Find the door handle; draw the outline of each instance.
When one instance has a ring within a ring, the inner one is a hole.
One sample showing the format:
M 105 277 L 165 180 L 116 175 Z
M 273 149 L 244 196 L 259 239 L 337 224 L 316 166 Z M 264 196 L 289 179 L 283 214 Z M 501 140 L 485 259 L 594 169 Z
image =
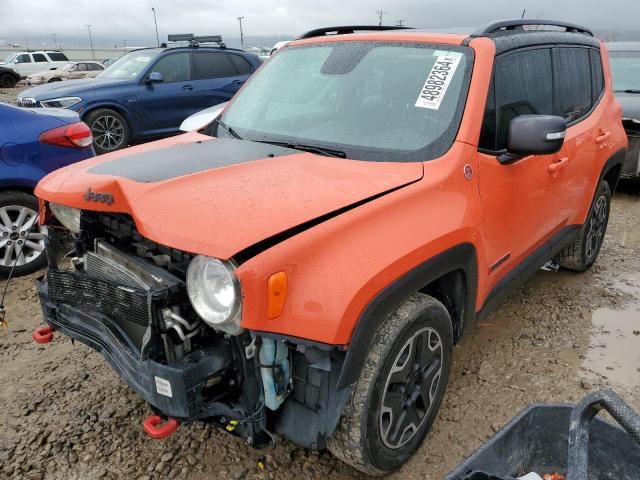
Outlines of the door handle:
M 597 144 L 601 144 L 607 141 L 611 134 L 611 132 L 605 132 L 598 136 L 597 136 L 595 140 Z
M 549 164 L 548 168 L 548 172 L 554 176 L 558 174 L 558 172 L 567 166 L 569 162 L 569 157 L 562 157 L 556 162 Z
M 240 85 L 244 83 L 244 80 L 235 80 L 230 83 L 233 85 Z
M 185 91 L 189 91 L 193 90 L 193 86 L 191 85 L 185 85 L 181 88 Z

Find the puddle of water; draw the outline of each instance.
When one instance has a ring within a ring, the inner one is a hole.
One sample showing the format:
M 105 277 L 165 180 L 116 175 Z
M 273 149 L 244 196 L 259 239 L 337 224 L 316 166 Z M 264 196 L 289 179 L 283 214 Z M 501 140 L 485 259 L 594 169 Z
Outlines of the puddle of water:
M 585 355 L 582 365 L 585 369 L 606 377 L 612 382 L 628 387 L 640 387 L 640 333 L 640 305 L 637 304 L 626 310 L 619 311 L 608 309 L 598 309 L 592 313 L 592 333 L 589 347 Z

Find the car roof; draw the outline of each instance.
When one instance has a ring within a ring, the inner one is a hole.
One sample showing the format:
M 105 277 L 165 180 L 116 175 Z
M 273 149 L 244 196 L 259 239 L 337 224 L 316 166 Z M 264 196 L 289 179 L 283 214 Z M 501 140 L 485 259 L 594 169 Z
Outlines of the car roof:
M 633 42 L 628 41 L 624 42 L 607 42 L 606 44 L 607 48 L 611 51 L 640 51 L 640 42 Z
M 467 28 L 460 28 L 455 33 L 448 30 L 437 30 L 416 29 L 404 27 L 380 26 L 354 26 L 330 27 L 313 30 L 300 36 L 293 44 L 325 42 L 331 40 L 362 40 L 383 41 L 388 39 L 396 41 L 400 40 L 467 45 L 473 38 L 484 37 L 491 39 L 496 44 L 496 55 L 510 50 L 529 46 L 562 44 L 577 45 L 599 48 L 600 44 L 591 31 L 583 27 L 560 21 L 533 19 L 516 19 L 493 22 L 481 27 L 469 35 Z
M 147 52 L 156 54 L 166 52 L 180 50 L 196 51 L 203 50 L 229 51 L 231 52 L 252 55 L 252 53 L 239 49 L 209 45 L 201 45 L 197 46 L 185 45 L 170 45 L 168 46 L 155 47 L 145 48 L 141 48 L 132 50 L 127 53 L 134 52 L 147 51 Z

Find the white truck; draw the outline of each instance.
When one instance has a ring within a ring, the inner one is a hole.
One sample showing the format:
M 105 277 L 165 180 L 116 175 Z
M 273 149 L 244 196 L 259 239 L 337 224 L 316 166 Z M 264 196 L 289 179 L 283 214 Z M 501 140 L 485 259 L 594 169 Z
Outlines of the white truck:
M 65 54 L 59 51 L 46 51 L 36 51 L 14 52 L 7 56 L 0 64 L 2 66 L 10 68 L 14 70 L 23 78 L 33 73 L 42 71 L 55 69 L 69 63 L 69 61 Z

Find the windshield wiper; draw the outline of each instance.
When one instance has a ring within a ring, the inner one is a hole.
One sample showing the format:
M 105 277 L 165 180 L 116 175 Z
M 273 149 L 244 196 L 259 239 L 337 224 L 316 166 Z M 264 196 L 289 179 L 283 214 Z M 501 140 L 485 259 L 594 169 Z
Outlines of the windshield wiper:
M 227 125 L 222 121 L 218 118 L 216 118 L 215 122 L 227 132 L 234 138 L 237 139 L 242 140 L 242 137 L 231 127 Z
M 640 89 L 627 89 L 622 91 L 625 93 L 634 94 L 640 94 Z
M 283 147 L 312 153 L 316 153 L 325 156 L 341 158 L 346 158 L 346 152 L 341 151 L 322 147 L 295 143 L 274 141 L 260 140 L 253 140 L 260 143 L 265 143 Z

